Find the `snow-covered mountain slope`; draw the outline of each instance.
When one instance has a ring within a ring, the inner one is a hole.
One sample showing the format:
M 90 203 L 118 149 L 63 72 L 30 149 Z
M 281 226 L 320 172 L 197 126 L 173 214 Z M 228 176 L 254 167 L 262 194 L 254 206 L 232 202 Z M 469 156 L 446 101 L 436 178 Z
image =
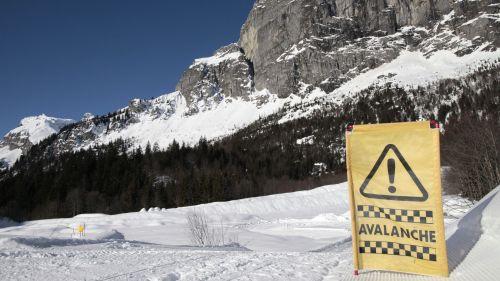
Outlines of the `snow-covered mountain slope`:
M 332 97 L 341 103 L 343 95 L 354 94 L 370 87 L 383 86 L 389 83 L 404 88 L 416 88 L 420 86 L 425 86 L 433 82 L 446 79 L 459 78 L 475 72 L 481 67 L 497 64 L 500 58 L 500 50 L 492 51 L 485 51 L 481 48 L 469 54 L 458 56 L 454 53 L 448 50 L 443 50 L 427 54 L 420 51 L 402 51 L 398 57 L 391 61 L 357 76 L 332 92 Z
M 277 112 L 290 99 L 280 99 L 270 94 L 266 90 L 248 95 L 248 99 L 236 98 L 226 98 L 216 104 L 210 106 L 210 109 L 191 114 L 192 107 L 189 107 L 186 98 L 179 92 L 170 93 L 151 100 L 133 100 L 129 106 L 117 112 L 116 116 L 110 117 L 115 121 L 100 123 L 92 119 L 78 125 L 71 131 L 63 132 L 67 143 L 72 142 L 72 149 L 86 148 L 98 144 L 106 144 L 119 138 L 131 141 L 134 147 L 157 144 L 164 149 L 175 140 L 180 143 L 184 143 L 188 145 L 195 145 L 202 137 L 211 140 L 230 134 L 263 116 Z M 92 133 L 92 138 L 86 139 L 81 136 Z M 269 102 L 263 103 L 259 102 L 259 98 L 265 98 Z
M 494 72 L 500 65 L 500 50 L 488 51 L 480 48 L 468 54 L 460 56 L 448 50 L 442 50 L 426 54 L 421 51 L 403 51 L 395 59 L 380 66 L 360 74 L 343 84 L 328 94 L 318 88 L 312 90 L 309 88 L 309 99 L 300 101 L 300 107 L 291 106 L 282 110 L 283 115 L 279 119 L 279 123 L 284 123 L 296 119 L 306 117 L 319 110 L 328 110 L 326 104 L 332 104 L 343 108 L 347 103 L 365 96 L 366 94 L 389 89 L 397 89 L 405 92 L 410 99 L 414 97 L 414 92 L 420 89 L 431 88 L 426 90 L 427 96 L 422 97 L 427 100 L 443 99 L 430 107 L 428 112 L 421 110 L 420 115 L 422 119 L 431 113 L 436 113 L 440 106 L 458 103 L 464 91 L 461 87 L 451 87 L 447 94 L 452 94 L 446 97 L 436 89 L 443 85 L 443 81 L 451 81 L 468 83 L 466 80 L 483 70 L 488 69 Z M 480 94 L 482 86 L 481 82 L 474 84 Z M 422 106 L 413 100 L 413 105 L 416 110 Z M 465 98 L 476 99 L 474 95 Z M 497 76 L 488 75 L 494 80 Z M 311 87 L 305 84 L 305 88 Z
M 153 208 L 139 212 L 114 215 L 94 214 L 80 215 L 73 218 L 33 221 L 0 229 L 0 279 L 28 280 L 34 278 L 56 280 L 66 280 L 68 275 L 75 280 L 113 278 L 119 280 L 340 280 L 352 278 L 352 256 L 350 238 L 350 224 L 346 183 L 305 191 L 173 209 L 163 209 Z M 483 280 L 494 280 L 500 274 L 498 266 L 499 258 L 492 249 L 498 248 L 499 223 L 497 215 L 499 203 L 498 187 L 467 213 L 470 208 L 470 202 L 457 196 L 444 195 L 444 204 L 446 231 L 450 262 L 452 270 L 450 280 L 478 280 L 471 277 L 475 276 Z M 193 211 L 207 215 L 210 226 L 223 227 L 226 241 L 235 244 L 214 248 L 202 248 L 194 247 L 188 233 L 186 216 Z M 365 280 L 436 280 L 432 278 L 411 275 L 368 271 L 355 278 Z M 79 238 L 72 232 L 78 224 L 85 224 L 87 231 L 86 238 Z
M 275 0 L 257 0 L 242 28 L 239 41 L 219 49 L 211 56 L 195 60 L 181 76 L 174 92 L 149 100 L 134 99 L 126 107 L 104 116 L 86 118 L 61 132 L 51 145 L 50 151 L 57 153 L 85 148 L 123 138 L 133 147 L 157 144 L 165 149 L 174 139 L 189 145 L 196 144 L 201 136 L 211 140 L 232 134 L 259 119 L 281 110 L 283 114 L 275 121 L 282 123 L 308 115 L 319 110 L 328 110 L 324 103 L 332 103 L 344 108 L 365 91 L 379 92 L 383 89 L 399 87 L 409 97 L 413 89 L 429 87 L 419 100 L 426 104 L 439 99 L 419 115 L 426 119 L 454 101 L 439 98 L 443 93 L 437 90 L 445 86 L 438 84 L 448 80 L 474 87 L 472 95 L 481 94 L 487 83 L 494 84 L 495 75 L 490 75 L 487 81 L 470 83 L 464 78 L 486 69 L 494 71 L 500 66 L 500 19 L 500 8 L 498 0 L 458 1 L 434 1 L 424 0 L 417 4 L 399 0 L 382 1 L 372 4 L 351 0 L 297 0 L 293 1 Z M 470 95 L 460 86 L 447 88 L 447 93 Z M 10 150 L 5 159 L 15 159 L 20 152 Z M 413 99 L 414 111 L 419 111 L 421 106 Z M 471 100 L 481 100 L 474 95 Z M 444 123 L 449 116 L 442 116 Z
M 24 153 L 33 145 L 38 143 L 42 140 L 53 134 L 58 133 L 64 126 L 76 122 L 70 119 L 63 119 L 51 117 L 42 114 L 42 115 L 23 118 L 20 123 L 19 126 L 7 133 L 0 142 L 0 169 L 3 165 L 10 166 Z

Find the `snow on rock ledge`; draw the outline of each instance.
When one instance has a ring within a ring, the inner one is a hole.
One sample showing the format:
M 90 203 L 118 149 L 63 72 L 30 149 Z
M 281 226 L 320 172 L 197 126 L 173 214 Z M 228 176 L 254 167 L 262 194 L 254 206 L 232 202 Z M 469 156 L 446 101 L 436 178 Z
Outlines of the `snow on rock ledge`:
M 337 98 L 339 102 L 343 101 L 342 95 L 351 95 L 359 92 L 371 86 L 381 86 L 390 83 L 407 88 L 415 88 L 419 86 L 424 86 L 430 83 L 444 79 L 461 77 L 474 72 L 480 67 L 486 64 L 492 64 L 497 63 L 500 58 L 500 50 L 492 51 L 483 51 L 479 50 L 463 56 L 458 56 L 451 51 L 443 50 L 433 53 L 430 57 L 426 57 L 424 53 L 420 52 L 402 51 L 400 55 L 395 59 L 376 68 L 359 75 L 353 79 L 347 82 L 333 92 L 333 98 Z

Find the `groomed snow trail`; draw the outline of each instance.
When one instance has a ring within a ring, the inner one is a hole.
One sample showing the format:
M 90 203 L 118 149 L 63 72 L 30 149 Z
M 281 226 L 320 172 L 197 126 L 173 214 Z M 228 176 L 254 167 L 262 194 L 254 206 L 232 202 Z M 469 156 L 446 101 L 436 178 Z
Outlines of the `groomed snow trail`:
M 146 211 L 114 215 L 92 214 L 80 215 L 73 218 L 32 221 L 19 225 L 0 228 L 0 280 L 342 280 L 350 277 L 352 270 L 352 261 L 349 218 L 346 183 L 321 187 L 312 190 L 166 210 L 155 208 Z M 228 242 L 238 242 L 229 246 L 216 248 L 200 248 L 191 246 L 186 223 L 186 214 L 194 210 L 206 214 L 214 225 L 224 225 Z M 448 215 L 446 221 L 449 230 L 459 234 L 465 227 L 456 221 L 468 208 L 469 202 L 456 196 L 445 196 L 445 211 Z M 81 223 L 87 226 L 86 239 L 72 238 L 72 228 Z M 483 234 L 473 249 L 480 245 Z M 369 277 L 368 273 L 361 278 Z
M 184 250 L 164 249 L 156 245 L 145 245 L 131 244 L 127 242 L 110 242 L 99 245 L 99 249 L 92 247 L 75 247 L 52 249 L 47 251 L 39 250 L 20 250 L 8 253 L 10 258 L 2 257 L 0 261 L 2 280 L 141 280 L 283 280 L 322 280 L 323 276 L 329 273 L 330 268 L 336 268 L 340 265 L 339 255 L 331 253 L 269 253 L 257 252 L 216 250 Z M 344 262 L 346 267 L 350 266 Z

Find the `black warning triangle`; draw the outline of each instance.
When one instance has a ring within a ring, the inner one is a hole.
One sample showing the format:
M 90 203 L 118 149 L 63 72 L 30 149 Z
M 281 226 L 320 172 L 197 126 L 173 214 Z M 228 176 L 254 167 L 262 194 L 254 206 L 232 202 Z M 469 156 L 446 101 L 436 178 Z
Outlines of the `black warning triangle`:
M 422 202 L 428 200 L 428 193 L 405 159 L 404 158 L 398 149 L 394 144 L 388 144 L 384 149 L 370 172 L 364 181 L 360 188 L 360 193 L 364 196 L 368 198 L 383 199 L 389 200 L 404 201 L 413 201 Z M 390 149 L 392 150 L 414 182 L 418 188 L 422 195 L 420 196 L 406 196 L 394 195 L 380 194 L 366 193 L 365 190 L 373 176 L 374 176 Z

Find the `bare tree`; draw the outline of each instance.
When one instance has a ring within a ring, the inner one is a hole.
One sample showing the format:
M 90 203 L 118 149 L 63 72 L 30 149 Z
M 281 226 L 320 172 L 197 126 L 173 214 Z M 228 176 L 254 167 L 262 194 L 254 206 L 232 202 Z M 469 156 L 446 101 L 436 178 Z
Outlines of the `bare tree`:
M 495 119 L 483 120 L 477 117 L 469 115 L 463 115 L 461 119 L 455 122 L 446 129 L 443 147 L 443 158 L 451 168 L 450 175 L 457 184 L 460 191 L 466 196 L 475 200 L 479 200 L 496 186 L 500 184 L 500 126 L 499 121 Z
M 188 212 L 186 216 L 188 222 L 188 226 L 192 242 L 193 243 L 198 246 L 207 247 L 220 246 L 225 245 L 225 232 L 223 224 L 221 220 L 219 227 L 211 226 L 207 217 L 204 213 L 195 211 Z

